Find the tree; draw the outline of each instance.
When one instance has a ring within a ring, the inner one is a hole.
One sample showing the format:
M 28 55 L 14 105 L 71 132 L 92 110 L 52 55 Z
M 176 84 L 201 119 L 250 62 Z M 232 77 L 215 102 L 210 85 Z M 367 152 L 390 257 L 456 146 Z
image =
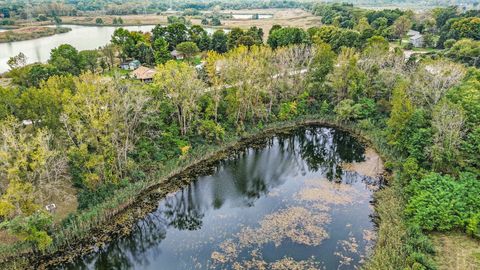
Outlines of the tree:
M 20 109 L 18 115 L 21 119 L 29 119 L 34 127 L 47 127 L 57 135 L 60 133 L 61 123 L 60 118 L 63 108 L 65 93 L 70 92 L 73 87 L 73 81 L 71 76 L 54 76 L 40 83 L 39 88 L 28 88 L 22 92 L 19 98 L 19 107 Z
M 109 69 L 115 66 L 115 58 L 118 52 L 118 46 L 114 44 L 108 44 L 103 47 L 100 48 L 100 52 L 102 56 L 102 58 L 108 66 Z
M 219 53 L 225 53 L 227 50 L 227 42 L 228 38 L 224 31 L 222 30 L 216 30 L 212 36 L 212 38 L 211 49 Z
M 421 64 L 413 75 L 412 81 L 412 85 L 410 86 L 409 93 L 415 100 L 416 104 L 430 108 L 431 108 L 440 101 L 448 90 L 462 80 L 466 73 L 466 69 L 462 65 L 446 60 L 434 60 L 432 61 L 426 61 Z
M 159 65 L 155 76 L 154 83 L 157 89 L 156 95 L 167 95 L 177 110 L 177 119 L 181 131 L 181 135 L 185 135 L 190 131 L 191 123 L 195 120 L 198 103 L 199 98 L 206 88 L 203 82 L 198 77 L 195 68 L 183 62 L 169 61 L 163 65 Z
M 55 182 L 65 178 L 66 174 L 65 168 L 66 168 L 64 159 L 59 151 L 52 149 L 52 137 L 47 129 L 39 129 L 31 133 L 24 129 L 19 121 L 13 117 L 9 117 L 0 122 L 0 155 L 3 159 L 0 159 L 0 185 L 2 188 L 2 194 L 0 198 L 0 216 L 7 220 L 11 220 L 18 216 L 28 216 L 39 210 L 41 204 L 45 203 L 44 196 L 47 189 L 51 192 L 59 192 L 58 187 L 55 186 Z
M 47 80 L 51 77 L 57 75 L 63 74 L 65 73 L 59 71 L 58 68 L 50 64 L 43 64 L 37 63 L 39 64 L 34 64 L 28 67 L 27 77 L 20 82 L 19 84 L 24 86 L 31 87 L 38 87 L 43 81 Z
M 99 54 L 97 50 L 87 50 L 83 51 L 79 51 L 79 56 L 80 57 L 82 62 L 81 66 L 89 70 L 93 73 L 95 72 L 98 67 L 98 62 Z
M 60 73 L 64 74 L 68 74 L 79 75 L 83 67 L 82 59 L 77 50 L 72 46 L 68 44 L 63 44 L 58 47 L 53 49 L 52 50 L 50 55 L 49 64 L 53 65 Z
M 148 100 L 143 90 L 119 84 L 112 79 L 108 80 L 90 73 L 86 73 L 74 79 L 74 93 L 66 97 L 70 102 L 66 103 L 61 118 L 61 123 L 70 143 L 68 150 L 69 162 L 72 179 L 77 186 L 85 190 L 93 191 L 105 185 L 118 185 L 123 178 L 129 173 L 131 162 L 129 154 L 138 138 L 135 133 L 139 124 L 145 115 L 144 111 L 145 105 Z
M 463 18 L 456 21 L 451 25 L 450 30 L 449 37 L 455 39 L 468 38 L 476 40 L 480 40 L 480 18 L 478 17 L 471 17 L 467 18 Z
M 328 81 L 330 86 L 334 91 L 335 94 L 334 99 L 337 103 L 344 99 L 351 99 L 355 102 L 361 94 L 364 87 L 365 76 L 358 67 L 357 64 L 359 56 L 355 49 L 351 48 L 347 48 L 343 47 L 338 57 L 335 66 L 332 72 L 328 77 Z
M 104 24 L 104 22 L 102 18 L 96 18 L 95 23 L 99 25 Z
M 10 68 L 10 69 L 14 69 L 23 67 L 26 65 L 27 61 L 27 57 L 21 52 L 17 55 L 9 58 L 9 59 L 7 63 Z
M 163 38 L 159 38 L 154 41 L 153 47 L 155 63 L 158 65 L 159 64 L 163 64 L 167 62 L 167 61 L 171 59 L 171 55 L 169 50 L 169 46 L 167 42 Z
M 435 170 L 444 172 L 451 173 L 453 168 L 456 167 L 452 165 L 462 162 L 459 160 L 460 154 L 460 146 L 462 142 L 462 138 L 464 134 L 464 129 L 465 117 L 463 109 L 459 106 L 445 100 L 435 105 L 432 116 L 432 126 L 434 130 L 434 144 L 431 148 L 431 157 L 433 161 L 433 167 Z
M 161 37 L 165 39 L 169 45 L 169 50 L 174 50 L 178 44 L 188 41 L 189 34 L 188 29 L 184 24 L 178 23 L 174 23 L 165 27 L 158 25 L 152 30 L 153 40 L 155 40 Z
M 222 24 L 219 18 L 217 17 L 213 17 L 211 21 L 212 26 L 221 26 Z
M 468 65 L 473 66 L 480 68 L 480 41 L 476 41 L 469 39 L 461 39 L 453 44 L 450 49 L 446 52 L 446 56 L 454 60 Z
M 228 34 L 227 42 L 227 46 L 228 50 L 230 50 L 238 46 L 238 40 L 244 35 L 244 31 L 240 28 L 233 28 Z
M 186 59 L 189 60 L 196 54 L 200 51 L 196 44 L 193 42 L 182 42 L 176 46 L 176 50 L 181 53 L 185 55 Z
M 327 77 L 327 76 L 333 68 L 336 56 L 334 52 L 332 51 L 331 46 L 325 43 L 321 43 L 316 46 L 315 54 L 311 63 L 309 67 L 308 79 L 310 86 L 309 88 L 313 90 L 318 90 L 321 88 Z
M 402 44 L 402 40 L 403 38 L 412 26 L 411 20 L 406 16 L 404 15 L 402 16 L 401 16 L 396 20 L 395 21 L 393 25 L 393 30 L 396 37 L 400 39 L 399 40 L 400 45 Z
M 267 40 L 267 44 L 274 49 L 278 47 L 290 45 L 295 44 L 309 43 L 308 35 L 304 30 L 299 28 L 287 27 L 288 28 L 283 28 L 273 31 Z
M 197 45 L 201 52 L 202 51 L 206 51 L 211 48 L 210 47 L 211 43 L 211 39 L 207 32 L 202 27 L 198 25 L 194 25 L 189 29 L 190 39 L 192 41 Z
M 402 143 L 408 128 L 408 124 L 414 112 L 415 108 L 407 94 L 407 83 L 404 81 L 400 81 L 397 86 L 393 91 L 392 102 L 391 100 L 392 106 L 390 117 L 387 122 L 388 130 L 388 139 L 389 143 L 395 147 L 403 148 Z
M 16 111 L 18 105 L 17 96 L 19 91 L 15 88 L 6 88 L 0 87 L 0 121 L 1 121 L 11 115 Z

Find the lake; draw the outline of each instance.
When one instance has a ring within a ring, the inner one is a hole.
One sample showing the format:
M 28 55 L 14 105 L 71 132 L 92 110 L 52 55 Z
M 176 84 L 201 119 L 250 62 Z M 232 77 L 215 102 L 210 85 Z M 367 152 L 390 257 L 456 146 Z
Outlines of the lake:
M 109 43 L 111 39 L 111 36 L 117 27 L 111 26 L 91 26 L 69 25 L 61 25 L 72 29 L 72 31 L 66 33 L 30 40 L 5 43 L 0 43 L 0 73 L 6 72 L 9 68 L 7 62 L 9 58 L 22 52 L 26 55 L 28 63 L 41 62 L 46 62 L 49 58 L 51 50 L 62 44 L 69 44 L 80 50 L 87 50 L 96 49 Z M 123 28 L 132 31 L 142 31 L 144 32 L 151 31 L 155 25 L 146 25 L 142 26 L 123 26 Z M 217 29 L 206 28 L 207 32 L 212 33 Z
M 189 185 L 159 201 L 157 209 L 138 222 L 129 236 L 117 239 L 98 251 L 78 259 L 69 265 L 63 265 L 60 269 L 357 269 L 364 262 L 374 246 L 376 234 L 374 224 L 371 217 L 373 213 L 372 195 L 379 185 L 378 172 L 383 169 L 383 164 L 373 150 L 367 148 L 346 132 L 331 128 L 317 127 L 306 127 L 264 139 L 255 147 L 249 147 L 216 164 L 211 174 L 197 177 Z

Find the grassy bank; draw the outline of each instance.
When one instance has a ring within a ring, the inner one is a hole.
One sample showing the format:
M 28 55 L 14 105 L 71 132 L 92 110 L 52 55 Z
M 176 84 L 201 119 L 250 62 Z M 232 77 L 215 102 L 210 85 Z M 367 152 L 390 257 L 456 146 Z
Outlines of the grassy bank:
M 28 40 L 49 36 L 57 34 L 64 33 L 72 30 L 66 27 L 50 27 L 36 26 L 34 27 L 26 27 L 8 31 L 0 32 L 0 43 Z
M 256 141 L 259 137 L 272 135 L 280 131 L 306 125 L 320 125 L 336 127 L 348 131 L 375 149 L 386 161 L 391 160 L 394 155 L 386 143 L 381 130 L 374 128 L 364 128 L 352 123 L 339 122 L 334 118 L 311 115 L 284 122 L 279 122 L 267 125 L 261 128 L 257 127 L 249 129 L 241 136 L 228 136 L 223 143 L 218 145 L 204 145 L 195 148 L 185 157 L 162 164 L 143 181 L 129 184 L 124 188 L 117 191 L 113 197 L 87 211 L 77 213 L 68 219 L 68 226 L 54 228 L 52 232 L 54 242 L 48 249 L 41 253 L 26 243 L 0 246 L 0 267 L 7 269 L 23 269 L 29 267 L 39 269 L 45 268 L 51 263 L 61 263 L 81 254 L 91 252 L 94 246 L 101 246 L 119 236 L 128 234 L 135 221 L 143 217 L 155 209 L 155 204 L 147 204 L 143 201 L 157 202 L 169 193 L 177 190 L 188 183 L 191 179 L 190 175 L 197 169 L 205 169 L 214 162 L 225 158 L 228 154 Z M 380 191 L 376 195 L 376 208 L 379 227 L 377 247 L 370 261 L 367 265 L 367 269 L 403 269 L 408 252 L 404 247 L 409 238 L 403 216 L 403 202 L 399 186 L 392 180 L 391 184 Z M 387 268 L 380 267 L 386 265 L 392 266 Z M 138 198 L 149 198 L 142 200 Z

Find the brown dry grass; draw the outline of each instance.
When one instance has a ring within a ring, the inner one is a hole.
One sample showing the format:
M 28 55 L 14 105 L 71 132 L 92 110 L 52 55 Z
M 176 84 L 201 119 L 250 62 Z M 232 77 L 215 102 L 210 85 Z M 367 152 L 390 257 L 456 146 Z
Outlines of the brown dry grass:
M 261 9 L 259 10 L 226 10 L 221 12 L 226 14 L 230 13 L 251 14 L 259 13 L 260 14 L 273 14 L 272 18 L 258 20 L 244 19 L 236 19 L 222 20 L 222 26 L 218 28 L 234 28 L 232 27 L 248 28 L 252 26 L 256 26 L 262 28 L 266 34 L 274 24 L 278 24 L 284 26 L 298 27 L 306 29 L 313 26 L 317 26 L 321 25 L 320 17 L 315 16 L 309 12 L 299 9 Z M 167 23 L 167 15 L 162 15 L 149 14 L 145 15 L 134 15 L 120 16 L 123 19 L 124 25 L 142 25 L 165 24 Z M 96 18 L 102 18 L 105 25 L 111 25 L 114 18 L 118 18 L 119 16 L 95 16 L 93 17 L 62 17 L 62 22 L 66 24 L 74 24 L 95 25 Z M 201 20 L 197 18 L 190 18 L 193 24 L 200 24 Z
M 476 270 L 480 269 L 480 241 L 474 239 L 462 233 L 454 232 L 452 233 L 434 233 L 431 235 L 437 252 L 435 258 L 439 270 Z
M 62 29 L 57 29 L 52 27 L 40 26 L 31 26 L 25 27 L 15 29 L 8 31 L 0 32 L 0 42 L 5 42 L 18 41 L 27 40 L 54 35 L 61 30 L 68 31 L 68 29 L 60 28 Z

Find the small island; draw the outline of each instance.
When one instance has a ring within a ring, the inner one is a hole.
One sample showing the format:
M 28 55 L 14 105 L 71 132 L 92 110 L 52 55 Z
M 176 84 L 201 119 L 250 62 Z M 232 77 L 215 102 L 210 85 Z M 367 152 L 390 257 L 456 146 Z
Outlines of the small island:
M 0 32 L 0 43 L 29 40 L 43 37 L 50 36 L 57 34 L 65 33 L 71 31 L 71 28 L 63 27 L 59 27 L 37 26 L 33 26 L 31 27 L 24 27 L 7 31 Z

